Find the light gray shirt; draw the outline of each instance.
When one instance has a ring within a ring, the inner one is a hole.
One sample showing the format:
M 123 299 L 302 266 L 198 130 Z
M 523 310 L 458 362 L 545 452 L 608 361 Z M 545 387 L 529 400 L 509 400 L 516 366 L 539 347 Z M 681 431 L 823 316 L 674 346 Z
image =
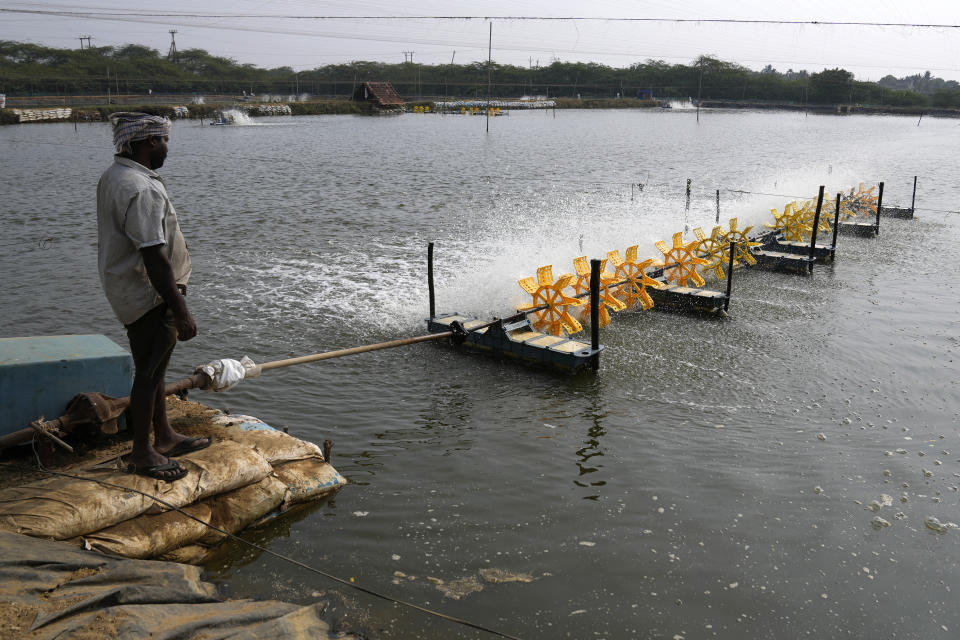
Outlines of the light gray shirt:
M 117 317 L 125 325 L 131 324 L 145 313 L 161 303 L 162 299 L 150 281 L 139 249 L 162 244 L 172 267 L 175 280 L 178 285 L 186 285 L 192 270 L 191 263 L 184 239 L 179 227 L 175 210 L 168 196 L 162 179 L 157 173 L 130 159 L 115 155 L 115 161 L 101 176 L 97 189 L 98 243 L 98 262 L 100 278 L 107 298 Z

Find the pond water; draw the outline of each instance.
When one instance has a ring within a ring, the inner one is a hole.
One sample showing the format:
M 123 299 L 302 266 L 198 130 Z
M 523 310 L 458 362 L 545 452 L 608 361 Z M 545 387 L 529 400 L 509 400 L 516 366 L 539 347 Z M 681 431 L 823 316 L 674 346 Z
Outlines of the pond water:
M 916 220 L 883 219 L 878 238 L 839 237 L 837 260 L 808 277 L 739 269 L 727 320 L 656 312 L 618 314 L 600 334 L 605 349 L 599 372 L 569 377 L 427 343 L 268 372 L 224 394 L 192 393 L 200 402 L 259 417 L 310 441 L 334 440 L 334 465 L 352 482 L 333 498 L 249 534 L 249 539 L 359 585 L 522 638 L 616 638 L 955 637 L 960 628 L 953 592 L 960 590 L 960 531 L 933 532 L 924 521 L 960 522 L 958 262 L 957 150 L 960 123 L 948 119 L 720 112 L 638 111 L 515 112 L 491 120 L 488 135 L 483 118 L 426 114 L 373 118 L 345 116 L 261 119 L 248 126 L 205 127 L 194 121 L 176 122 L 164 174 L 194 260 L 189 300 L 201 334 L 177 349 L 168 376 L 176 380 L 210 359 L 248 355 L 260 362 L 422 334 L 427 313 L 426 245 L 436 242 L 437 308 L 490 318 L 527 301 L 516 281 L 551 263 L 555 273 L 572 270 L 572 258 L 639 244 L 641 256 L 658 256 L 654 243 L 684 229 L 713 228 L 719 189 L 721 219 L 760 229 L 771 211 L 798 197 L 886 181 L 884 204 L 909 206 L 914 175 L 919 175 Z M 96 276 L 95 184 L 110 159 L 110 133 L 106 124 L 0 127 L 1 336 L 101 332 L 126 346 Z M 364 595 L 266 555 L 227 544 L 205 570 L 230 595 L 280 598 L 308 604 L 327 591 L 343 593 L 348 619 L 375 638 L 481 638 L 489 635 Z M 483 588 L 455 599 L 437 588 L 462 579 Z M 529 575 L 530 582 L 488 582 L 482 569 Z M 690 209 L 683 192 L 692 179 Z M 891 525 L 874 529 L 876 515 Z

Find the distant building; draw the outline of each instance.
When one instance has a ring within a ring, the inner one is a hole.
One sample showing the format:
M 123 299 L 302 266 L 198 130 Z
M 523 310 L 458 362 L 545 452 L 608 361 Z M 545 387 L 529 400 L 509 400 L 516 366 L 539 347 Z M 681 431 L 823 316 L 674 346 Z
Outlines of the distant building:
M 638 89 L 636 93 L 636 98 L 643 100 L 653 100 L 653 93 L 652 89 Z
M 371 102 L 380 108 L 394 108 L 403 107 L 404 103 L 403 99 L 399 96 L 390 83 L 386 82 L 362 82 L 354 92 L 352 99 L 356 101 Z

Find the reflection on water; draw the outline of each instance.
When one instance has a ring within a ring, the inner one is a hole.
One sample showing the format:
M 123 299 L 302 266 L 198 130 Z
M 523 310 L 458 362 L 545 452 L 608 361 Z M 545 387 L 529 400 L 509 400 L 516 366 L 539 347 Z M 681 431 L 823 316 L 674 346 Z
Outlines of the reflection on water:
M 271 542 L 279 538 L 289 538 L 294 524 L 314 514 L 322 517 L 322 511 L 334 511 L 336 507 L 336 496 L 324 498 L 318 501 L 295 506 L 281 515 L 272 518 L 259 526 L 251 527 L 236 535 L 242 540 L 264 548 L 271 548 Z M 205 568 L 209 571 L 220 573 L 227 577 L 231 577 L 242 568 L 259 559 L 264 552 L 239 540 L 228 539 L 214 548 L 205 561 Z M 234 589 L 239 585 L 234 584 Z
M 956 306 L 960 285 L 949 267 L 960 258 L 957 215 L 920 209 L 917 220 L 883 220 L 879 238 L 840 237 L 836 265 L 816 268 L 811 277 L 738 270 L 728 320 L 720 321 L 663 313 L 622 314 L 600 333 L 605 348 L 600 373 L 570 378 L 427 343 L 271 372 L 221 395 L 197 393 L 196 400 L 257 416 L 316 442 L 335 440 L 334 465 L 352 481 L 334 499 L 246 534 L 275 550 L 380 591 L 526 637 L 625 638 L 940 637 L 960 627 L 951 594 L 959 588 L 957 533 L 934 534 L 923 520 L 957 521 L 960 400 Z M 886 180 L 885 203 L 908 204 L 914 175 L 919 175 L 918 207 L 956 211 L 956 120 L 908 118 L 701 111 L 699 125 L 691 113 L 659 111 L 522 113 L 496 120 L 488 137 L 475 119 L 408 117 L 378 119 L 349 117 L 276 118 L 269 127 L 206 127 L 178 121 L 164 174 L 195 258 L 190 300 L 201 334 L 175 351 L 171 378 L 219 356 L 269 360 L 422 334 L 426 312 L 425 246 L 436 241 L 438 309 L 491 318 L 525 301 L 516 281 L 548 263 L 559 273 L 572 270 L 572 258 L 640 244 L 641 256 L 660 257 L 653 244 L 688 226 L 713 228 L 716 190 L 721 190 L 721 221 L 737 216 L 741 227 L 762 224 L 796 194 L 815 195 L 818 186 Z M 109 132 L 103 124 L 0 127 L 0 198 L 3 335 L 104 333 L 123 345 L 126 339 L 98 290 L 93 210 L 96 178 L 109 161 Z M 302 602 L 335 586 L 273 558 L 226 544 L 205 570 L 232 595 L 278 596 Z M 386 637 L 472 637 L 420 614 L 356 595 L 356 604 Z M 483 568 L 532 575 L 531 583 L 491 584 L 457 601 L 443 595 L 427 577 L 449 581 L 480 576 Z M 877 512 L 864 508 L 885 493 L 894 501 Z M 878 514 L 892 525 L 877 531 L 869 523 Z M 693 179 L 689 214 L 685 202 L 686 178 Z
M 606 415 L 595 406 L 583 416 L 591 423 L 587 431 L 587 436 L 581 448 L 576 451 L 578 474 L 578 478 L 573 481 L 576 486 L 593 490 L 597 487 L 602 487 L 606 485 L 606 481 L 599 476 L 592 475 L 600 471 L 604 467 L 600 459 L 604 455 L 601 445 L 601 438 L 607 434 L 603 426 Z M 584 500 L 599 500 L 599 494 L 581 496 Z

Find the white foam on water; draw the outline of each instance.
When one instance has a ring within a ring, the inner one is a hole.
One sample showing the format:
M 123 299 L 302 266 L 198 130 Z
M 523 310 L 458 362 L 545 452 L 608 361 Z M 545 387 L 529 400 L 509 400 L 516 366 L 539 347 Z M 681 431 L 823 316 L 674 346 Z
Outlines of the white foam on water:
M 268 261 L 269 267 L 242 274 L 253 282 L 254 290 L 267 293 L 278 305 L 262 311 L 275 322 L 291 315 L 325 323 L 348 321 L 362 333 L 403 334 L 418 330 L 429 311 L 425 267 L 427 242 L 436 240 L 435 279 L 438 313 L 455 311 L 483 319 L 506 316 L 531 300 L 516 281 L 535 274 L 539 266 L 552 265 L 554 277 L 574 271 L 573 258 L 583 255 L 603 259 L 613 249 L 625 257 L 627 246 L 637 244 L 639 259 L 663 257 L 654 244 L 660 239 L 672 246 L 672 235 L 682 230 L 685 243 L 696 240 L 692 230 L 700 226 L 708 236 L 716 224 L 716 202 L 713 192 L 695 190 L 687 212 L 683 188 L 649 186 L 631 195 L 630 186 L 602 184 L 560 188 L 532 193 L 511 192 L 491 201 L 488 209 L 466 217 L 445 229 L 448 237 L 432 238 L 416 228 L 402 237 L 368 238 L 361 253 L 336 241 L 314 256 L 272 256 Z M 784 176 L 777 171 L 737 187 L 746 193 L 721 192 L 720 226 L 727 230 L 730 218 L 737 217 L 740 231 L 751 227 L 751 236 L 765 231 L 764 222 L 774 222 L 769 209 L 780 209 L 795 196 L 816 198 L 817 185 L 829 179 L 840 188 L 858 184 L 854 175 L 826 175 L 825 167 Z
M 679 110 L 696 110 L 696 105 L 691 98 L 678 99 L 668 99 L 663 101 L 672 109 Z
M 227 109 L 223 111 L 224 118 L 228 120 L 232 125 L 247 126 L 254 126 L 258 124 L 244 111 L 239 109 Z
M 632 202 L 629 192 L 606 187 L 562 195 L 550 202 L 508 202 L 499 204 L 489 214 L 477 237 L 461 238 L 463 255 L 458 256 L 453 282 L 438 282 L 438 299 L 455 300 L 458 311 L 483 317 L 506 314 L 519 305 L 529 303 L 529 297 L 517 284 L 517 279 L 535 275 L 538 267 L 552 264 L 555 278 L 563 273 L 574 272 L 573 259 L 581 255 L 603 259 L 613 249 L 625 257 L 627 246 L 637 244 L 639 259 L 664 257 L 654 244 L 660 239 L 672 246 L 673 233 L 682 232 L 684 243 L 696 240 L 693 230 L 699 226 L 707 236 L 718 223 L 726 231 L 732 218 L 737 218 L 737 228 L 754 236 L 767 230 L 763 223 L 773 222 L 770 208 L 781 209 L 796 196 L 816 199 L 818 183 L 826 177 L 818 174 L 784 180 L 778 177 L 757 179 L 754 184 L 741 186 L 742 191 L 756 192 L 735 194 L 721 191 L 721 214 L 717 224 L 715 197 L 694 197 L 687 212 L 684 196 L 675 190 L 649 189 L 635 194 Z

